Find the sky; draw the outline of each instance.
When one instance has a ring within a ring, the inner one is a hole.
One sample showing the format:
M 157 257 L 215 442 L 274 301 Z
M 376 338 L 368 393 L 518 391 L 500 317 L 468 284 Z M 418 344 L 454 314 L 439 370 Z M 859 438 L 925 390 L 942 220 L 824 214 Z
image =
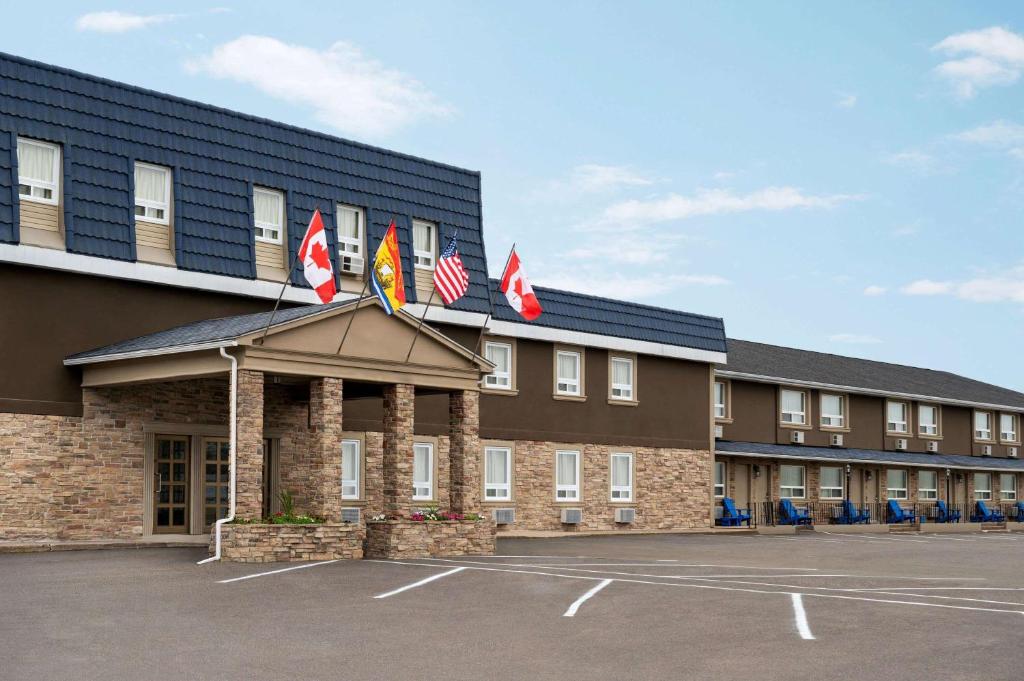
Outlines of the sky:
M 373 2 L 237 3 L 97 2 L 48 4 L 43 23 L 31 3 L 16 3 L 5 11 L 11 25 L 0 50 L 482 172 L 484 227 L 492 273 L 497 275 L 513 242 L 533 283 L 723 317 L 730 337 L 945 370 L 1024 391 L 1024 15 L 1024 4 L 1011 2 L 771 2 Z

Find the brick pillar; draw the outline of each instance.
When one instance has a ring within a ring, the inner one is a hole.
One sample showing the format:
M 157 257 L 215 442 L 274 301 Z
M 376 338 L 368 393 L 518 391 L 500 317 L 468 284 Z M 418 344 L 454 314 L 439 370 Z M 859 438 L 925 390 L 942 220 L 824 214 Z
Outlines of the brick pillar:
M 263 423 L 264 415 L 264 376 L 262 372 L 249 370 L 238 370 L 237 399 L 236 488 L 236 516 L 245 519 L 258 519 L 262 518 L 264 449 Z
M 407 383 L 384 386 L 383 482 L 383 510 L 390 515 L 405 515 L 410 510 L 413 487 L 413 437 L 415 388 Z
M 452 510 L 459 513 L 476 512 L 480 510 L 480 489 L 481 485 L 479 427 L 479 392 L 471 390 L 452 391 L 449 395 L 450 455 L 450 493 Z
M 343 392 L 343 379 L 325 377 L 312 380 L 310 384 L 310 421 L 311 433 L 309 479 L 307 483 L 307 496 L 310 514 L 335 522 L 340 521 L 341 495 L 341 456 Z

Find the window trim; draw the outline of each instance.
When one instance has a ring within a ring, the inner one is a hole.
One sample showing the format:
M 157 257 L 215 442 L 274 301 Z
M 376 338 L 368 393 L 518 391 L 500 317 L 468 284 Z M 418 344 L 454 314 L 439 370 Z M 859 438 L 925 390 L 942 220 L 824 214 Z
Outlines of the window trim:
M 715 422 L 728 424 L 733 422 L 731 408 L 731 380 L 714 376 L 712 388 L 712 412 Z M 718 416 L 716 412 L 719 403 L 717 401 L 716 388 L 718 384 L 723 384 L 723 416 Z
M 1015 501 L 1018 499 L 1017 488 L 1017 473 L 1012 473 L 1000 472 L 999 477 L 999 483 L 1000 501 Z M 1003 484 L 1004 476 L 1010 476 L 1013 482 L 1012 496 L 1006 496 L 1007 490 Z
M 511 443 L 485 443 L 483 447 L 483 496 L 481 501 L 485 503 L 505 502 L 509 502 L 513 500 L 514 480 L 514 468 L 513 461 L 514 451 Z M 503 486 L 507 488 L 503 496 L 488 497 L 487 492 L 489 487 L 501 487 L 501 485 L 494 485 L 488 482 L 487 478 L 488 468 L 487 464 L 489 450 L 501 450 L 506 452 L 506 463 L 505 461 L 507 483 Z
M 903 438 L 909 438 L 913 432 L 913 420 L 912 416 L 911 403 L 905 400 L 886 399 L 885 404 L 885 410 L 884 414 L 885 422 L 885 431 L 887 435 Z M 890 424 L 899 422 L 894 421 L 890 421 L 889 414 L 890 416 L 889 407 L 892 404 L 901 404 L 904 408 L 905 430 L 902 431 L 890 429 Z
M 727 475 L 728 471 L 727 462 L 723 461 L 714 461 L 715 468 L 714 470 L 712 490 L 714 499 L 720 499 L 726 497 L 727 485 Z M 721 483 L 717 482 L 719 469 L 722 471 L 721 479 Z M 721 494 L 719 494 L 718 487 L 721 487 Z
M 572 401 L 586 401 L 585 362 L 586 353 L 585 348 L 565 345 L 554 345 L 553 350 L 553 381 L 552 386 L 554 399 Z M 573 354 L 577 356 L 578 365 L 577 393 L 561 392 L 558 387 L 559 380 L 558 371 L 558 359 L 560 354 Z
M 344 479 L 344 464 L 342 464 L 341 491 L 341 499 L 344 501 L 359 501 L 363 499 L 363 489 L 362 485 L 363 477 L 362 465 L 363 461 L 363 444 L 362 439 L 343 437 L 340 444 L 342 457 L 344 457 L 344 447 L 346 443 L 354 443 L 356 447 L 356 456 L 355 479 Z M 344 491 L 346 484 L 354 482 L 355 491 L 355 495 L 346 495 Z
M 631 353 L 626 353 L 608 352 L 608 400 L 609 404 L 626 406 L 638 406 L 637 375 L 637 367 L 638 363 L 636 355 Z M 613 366 L 616 361 L 625 362 L 629 362 L 630 368 L 631 385 L 629 386 L 630 392 L 630 397 L 618 397 L 613 395 L 613 391 L 617 384 L 613 383 Z
M 15 181 L 19 185 L 25 184 L 30 187 L 29 195 L 23 195 L 15 188 L 18 200 L 53 206 L 59 206 L 61 197 L 62 177 L 62 149 L 60 144 L 31 138 L 18 136 L 16 140 L 15 156 L 17 152 L 17 146 L 23 143 L 29 146 L 35 146 L 54 150 L 53 169 L 54 182 L 50 183 L 36 178 L 22 178 L 20 163 Z M 51 190 L 53 199 L 31 196 L 31 187 Z
M 841 466 L 819 466 L 819 499 L 824 500 L 841 500 L 845 498 L 846 485 L 845 474 L 845 469 Z M 823 483 L 823 477 L 822 472 L 826 469 L 835 470 L 839 471 L 840 478 L 839 479 L 840 483 L 839 487 L 830 486 L 826 487 Z M 831 495 L 827 496 L 823 493 L 825 489 L 832 490 L 838 490 L 839 493 L 836 497 Z
M 1016 445 L 1021 444 L 1020 429 L 1020 418 L 1018 414 L 1010 412 L 999 412 L 999 440 L 1001 444 Z M 1013 419 L 1014 427 L 1013 439 L 1007 439 L 1003 437 L 1005 433 L 1003 428 L 1002 421 L 1003 417 L 1009 417 Z
M 931 403 L 917 403 L 917 438 L 939 440 L 943 438 L 942 420 L 942 405 Z M 931 408 L 935 410 L 935 416 L 936 422 L 935 426 L 936 430 L 935 434 L 926 433 L 922 431 L 923 426 L 921 416 L 921 410 L 925 408 Z
M 781 499 L 791 499 L 802 500 L 806 499 L 807 489 L 807 473 L 806 466 L 797 464 L 780 464 L 779 471 L 779 495 Z M 792 468 L 801 470 L 801 485 L 797 486 L 783 486 L 783 468 Z M 788 495 L 783 494 L 783 489 L 795 490 L 799 489 L 802 493 L 798 496 L 792 494 Z
M 993 501 L 993 474 L 989 471 L 975 471 L 972 478 L 973 494 L 973 501 Z M 977 487 L 978 475 L 983 476 L 988 476 L 988 484 L 987 489 Z M 986 496 L 979 496 L 979 490 L 988 495 Z
M 780 427 L 794 429 L 811 429 L 812 418 L 810 394 L 810 391 L 806 389 L 779 386 L 778 394 L 778 411 L 777 418 Z M 803 412 L 785 412 L 783 409 L 783 397 L 786 392 L 802 393 L 803 398 L 802 402 Z M 799 423 L 790 421 L 783 420 L 783 415 L 787 413 L 792 414 L 803 413 L 803 421 Z
M 134 220 L 165 226 L 170 226 L 171 206 L 173 202 L 172 191 L 173 170 L 169 167 L 136 160 L 132 168 L 133 176 L 133 200 L 132 213 Z M 165 181 L 165 195 L 167 199 L 166 205 L 158 202 L 139 198 L 137 187 L 137 181 L 134 176 L 137 168 L 143 168 L 163 173 Z M 155 218 L 144 215 L 135 214 L 135 207 L 143 207 L 145 213 L 145 208 L 164 209 L 164 219 Z
M 483 345 L 483 357 L 487 359 L 487 348 L 491 345 L 507 346 L 509 350 L 509 382 L 507 387 L 492 385 L 487 383 L 487 378 L 494 374 L 487 374 L 480 379 L 481 391 L 489 393 L 505 395 L 513 395 L 518 394 L 516 375 L 517 354 L 516 339 L 512 338 L 498 337 L 485 337 Z
M 939 476 L 938 471 L 929 469 L 917 470 L 918 481 L 917 496 L 918 501 L 934 501 L 939 498 L 938 494 Z M 921 483 L 921 474 L 932 474 L 935 478 L 935 487 L 924 487 Z M 923 496 L 921 492 L 930 492 L 934 494 L 931 496 Z
M 287 216 L 287 210 L 285 193 L 283 191 L 263 186 L 254 186 L 252 203 L 253 209 L 253 221 L 255 241 L 276 245 L 283 245 L 286 230 Z M 276 226 L 269 223 L 262 223 L 257 220 L 255 210 L 257 193 L 270 194 L 274 195 L 280 198 L 281 215 L 281 222 L 280 226 Z M 276 239 L 260 235 L 259 230 L 269 230 L 277 229 L 278 234 Z
M 890 500 L 905 501 L 909 500 L 909 484 L 910 486 L 909 470 L 902 468 L 885 468 L 886 476 L 886 499 Z M 904 487 L 892 487 L 891 474 L 894 472 L 902 472 L 904 476 Z M 902 491 L 903 496 L 893 496 L 893 491 L 898 492 Z
M 839 432 L 850 432 L 849 400 L 846 394 L 823 391 L 819 393 L 819 413 L 818 417 L 819 427 L 822 431 Z M 826 397 L 835 397 L 839 399 L 841 413 L 837 416 L 843 421 L 838 425 L 833 425 L 824 423 L 824 419 L 829 418 L 836 418 L 836 415 L 825 415 L 824 401 Z
M 412 450 L 413 461 L 412 472 L 412 501 L 435 501 L 437 495 L 436 490 L 437 474 L 436 476 L 437 455 L 436 457 L 437 443 L 434 439 L 422 439 L 414 440 Z M 428 469 L 430 491 L 428 496 L 420 495 L 416 493 L 417 484 L 415 478 L 415 456 L 417 447 L 429 447 L 429 457 L 427 471 Z
M 635 503 L 634 452 L 609 452 L 609 501 L 612 503 L 619 503 L 630 504 Z M 628 467 L 629 485 L 614 485 L 614 462 L 617 457 L 628 457 Z M 628 496 L 616 498 L 614 495 L 617 491 L 621 493 L 625 491 Z
M 974 442 L 991 443 L 995 442 L 994 417 L 994 412 L 989 410 L 975 409 L 972 416 L 972 434 Z M 979 414 L 988 414 L 988 437 L 980 437 L 977 425 L 977 418 Z
M 413 254 L 412 258 L 414 269 L 419 269 L 428 271 L 432 271 L 436 268 L 438 253 L 438 223 L 432 221 L 415 218 L 412 221 L 412 231 L 411 238 Z M 430 252 L 422 250 L 416 249 L 415 242 L 415 228 L 417 224 L 428 225 L 431 230 L 431 237 Z M 430 265 L 419 264 L 417 258 L 430 257 Z
M 338 271 L 341 276 L 362 278 L 366 271 L 367 257 L 367 239 L 366 210 L 360 207 L 338 202 L 335 206 L 335 228 L 337 240 Z M 340 216 L 343 211 L 351 211 L 357 215 L 358 233 L 355 238 L 342 236 L 339 226 L 340 222 Z M 342 262 L 344 257 L 358 257 L 363 261 L 359 271 L 347 271 L 342 268 Z M 357 248 L 357 252 L 345 250 L 345 246 L 353 246 Z
M 554 468 L 553 472 L 554 482 L 554 499 L 556 503 L 578 504 L 582 502 L 582 470 L 581 466 L 582 454 L 582 449 L 556 449 L 554 457 Z M 571 454 L 575 455 L 575 485 L 560 485 L 558 481 L 558 459 L 561 454 Z M 571 498 L 563 498 L 558 496 L 558 491 L 575 491 L 575 497 Z

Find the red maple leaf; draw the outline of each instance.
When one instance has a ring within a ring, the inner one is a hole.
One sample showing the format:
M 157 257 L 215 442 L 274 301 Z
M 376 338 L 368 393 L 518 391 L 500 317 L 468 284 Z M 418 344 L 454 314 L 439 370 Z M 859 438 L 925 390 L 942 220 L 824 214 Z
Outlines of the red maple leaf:
M 320 241 L 314 241 L 310 246 L 309 256 L 319 269 L 330 270 L 330 256 Z

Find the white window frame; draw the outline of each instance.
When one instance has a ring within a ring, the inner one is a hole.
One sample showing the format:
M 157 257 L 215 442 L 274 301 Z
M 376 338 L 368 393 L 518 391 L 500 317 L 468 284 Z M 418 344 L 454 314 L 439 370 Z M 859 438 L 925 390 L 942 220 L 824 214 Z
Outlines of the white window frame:
M 826 500 L 843 499 L 845 490 L 845 471 L 843 467 L 822 466 L 819 470 L 819 499 Z M 839 487 L 824 485 L 824 477 L 823 472 L 826 470 L 834 470 L 839 472 Z
M 808 395 L 807 391 L 802 390 L 780 389 L 780 422 L 785 425 L 790 425 L 805 426 L 808 422 L 807 413 L 808 399 Z M 784 406 L 785 397 L 787 393 L 799 394 L 801 399 L 801 411 L 787 411 Z
M 484 446 L 484 496 L 483 501 L 511 501 L 512 483 L 512 448 L 503 446 Z M 502 452 L 505 456 L 505 483 L 493 483 L 489 481 L 490 465 L 490 456 L 491 452 Z M 497 494 L 491 495 L 491 490 Z
M 820 393 L 820 423 L 823 428 L 836 428 L 841 429 L 846 427 L 846 399 L 845 395 L 830 393 Z M 826 413 L 825 404 L 827 398 L 834 398 L 838 400 L 839 406 L 839 413 L 835 414 Z
M 727 387 L 725 381 L 714 381 L 714 394 L 713 405 L 715 418 L 719 419 L 723 419 L 727 418 Z
M 415 442 L 413 445 L 413 494 L 412 499 L 415 501 L 428 501 L 434 499 L 434 445 L 430 442 Z M 425 449 L 428 457 L 427 466 L 427 480 L 416 481 L 415 477 L 416 470 L 415 461 L 416 453 Z M 423 488 L 428 490 L 426 494 L 422 493 Z
M 979 410 L 975 410 L 974 415 L 973 431 L 975 439 L 981 441 L 993 441 L 993 416 L 992 412 Z M 979 416 L 987 416 L 987 424 L 985 428 L 979 428 L 978 419 Z
M 610 500 L 613 502 L 633 502 L 633 482 L 634 478 L 633 465 L 633 454 L 626 452 L 614 452 L 610 454 L 609 461 Z M 626 458 L 628 461 L 628 485 L 616 485 L 614 480 L 615 462 L 616 458 Z
M 1015 473 L 1000 473 L 1000 498 L 1004 501 L 1017 501 L 1017 477 Z M 1012 479 L 1012 486 L 1009 490 L 1005 484 L 1004 485 L 1007 475 L 1011 481 Z
M 171 182 L 172 173 L 170 168 L 144 162 L 135 161 L 133 169 L 133 185 L 135 186 L 134 197 L 133 216 L 135 220 L 154 224 L 165 225 L 170 225 Z M 137 189 L 137 178 L 134 178 L 135 170 L 140 168 L 162 173 L 164 180 L 164 187 L 166 202 L 161 202 L 144 199 L 139 197 Z M 163 218 L 148 215 L 149 210 L 163 210 Z M 135 214 L 134 208 L 143 208 L 144 215 Z
M 918 473 L 918 500 L 923 501 L 932 501 L 938 499 L 938 472 L 930 470 L 920 470 Z M 933 476 L 934 483 L 934 487 L 925 486 L 922 480 L 923 475 L 929 475 Z
M 1019 441 L 1019 431 L 1018 433 L 1019 420 L 1017 414 L 1004 413 L 1000 413 L 1000 438 L 1002 442 L 1006 442 L 1015 443 Z M 1004 419 L 1010 419 L 1012 422 L 1012 431 L 1006 429 L 1004 425 Z
M 789 499 L 806 499 L 806 466 L 798 465 L 781 464 L 779 470 L 780 498 Z M 783 471 L 788 468 L 791 469 L 799 469 L 801 484 L 794 486 L 783 486 L 782 482 L 784 478 Z M 785 493 L 788 489 L 789 493 Z M 799 494 L 795 493 L 799 490 Z
M 725 462 L 721 461 L 714 462 L 715 468 L 713 486 L 714 498 L 722 498 L 725 496 L 726 486 L 726 479 L 727 467 Z
M 886 400 L 886 432 L 901 435 L 905 435 L 909 434 L 910 428 L 910 408 L 907 402 L 896 400 Z M 902 420 L 895 420 L 891 418 L 891 406 L 898 405 L 902 407 Z
M 610 378 L 614 378 L 614 367 L 616 362 L 625 363 L 629 365 L 629 373 L 630 383 L 624 384 L 610 382 L 610 393 L 609 398 L 613 400 L 626 401 L 634 401 L 635 367 L 634 358 L 618 356 L 614 356 L 610 358 L 610 366 L 611 374 Z M 619 395 L 615 394 L 618 389 Z
M 60 198 L 62 151 L 60 145 L 28 138 L 18 137 L 16 141 L 17 145 L 34 146 L 54 150 L 53 159 L 53 183 L 37 178 L 28 178 L 23 176 L 20 164 L 18 170 L 17 184 L 19 185 L 18 192 L 18 200 L 50 205 L 58 205 Z M 40 196 L 31 195 L 34 189 L 51 191 L 52 198 L 48 199 Z M 20 185 L 29 187 L 29 195 L 21 194 Z
M 974 483 L 974 493 L 973 498 L 977 501 L 988 501 L 992 500 L 992 474 L 989 472 L 975 472 L 973 477 Z M 988 481 L 986 487 L 979 487 L 978 485 L 979 477 L 982 478 L 986 477 L 987 475 Z
M 577 450 L 556 450 L 555 455 L 555 502 L 579 502 L 581 497 L 580 492 L 580 475 L 581 477 L 580 464 L 581 452 Z M 573 455 L 575 462 L 575 484 L 570 485 L 560 484 L 558 480 L 558 461 L 562 455 Z
M 281 191 L 263 187 L 254 187 L 253 192 L 253 213 L 255 233 L 255 239 L 260 242 L 279 245 L 283 243 L 283 237 L 285 229 L 286 215 L 285 194 Z M 256 194 L 263 194 L 276 197 L 280 202 L 280 217 L 281 221 L 280 225 L 276 225 L 269 223 L 258 221 L 255 215 Z M 270 237 L 266 236 L 266 231 L 276 232 L 276 237 Z
M 344 204 L 336 204 L 336 230 L 338 242 L 337 246 L 339 259 L 350 258 L 358 258 L 361 266 L 356 270 L 343 270 L 339 261 L 339 271 L 344 275 L 360 275 L 364 272 L 366 259 L 365 248 L 366 228 L 365 211 L 361 208 Z M 340 217 L 343 213 L 353 213 L 356 217 L 357 233 L 355 237 L 343 236 L 340 229 Z
M 346 479 L 344 476 L 344 465 L 342 465 L 342 478 L 341 482 L 342 488 L 341 498 L 344 500 L 357 500 L 361 498 L 361 468 L 362 464 L 361 441 L 357 439 L 342 439 L 341 444 L 342 458 L 344 458 L 345 445 L 354 445 L 354 452 L 355 462 L 354 471 L 355 477 Z M 354 492 L 346 493 L 346 488 L 354 489 Z
M 907 469 L 887 469 L 886 474 L 886 491 L 887 499 L 900 500 L 908 500 L 909 496 L 909 473 Z M 902 473 L 904 487 L 894 487 L 892 473 Z
M 508 370 L 507 372 L 500 371 L 496 368 L 490 373 L 484 376 L 484 387 L 496 390 L 513 390 L 512 376 L 513 366 L 513 349 L 511 343 L 495 341 L 485 341 L 484 346 L 484 357 L 489 360 L 488 352 L 493 348 L 500 348 L 507 352 L 508 358 L 507 362 Z
M 557 350 L 555 363 L 556 381 L 555 379 L 556 394 L 565 396 L 578 397 L 582 395 L 581 385 L 582 383 L 582 353 L 578 351 L 564 350 Z M 576 366 L 576 378 L 569 378 L 558 375 L 560 362 L 558 360 L 563 356 L 574 357 Z M 561 388 L 564 383 L 565 389 Z
M 436 264 L 437 243 L 438 235 L 438 227 L 436 223 L 424 220 L 413 219 L 413 233 L 412 237 L 413 245 L 413 259 L 414 267 L 418 269 L 433 270 Z M 430 230 L 430 238 L 429 251 L 416 248 L 415 239 L 416 225 L 421 225 L 428 226 Z
M 924 404 L 918 405 L 918 433 L 923 436 L 937 437 L 939 434 L 939 427 L 940 413 L 938 405 Z M 930 425 L 925 423 L 923 416 L 929 409 L 934 416 L 934 423 Z

